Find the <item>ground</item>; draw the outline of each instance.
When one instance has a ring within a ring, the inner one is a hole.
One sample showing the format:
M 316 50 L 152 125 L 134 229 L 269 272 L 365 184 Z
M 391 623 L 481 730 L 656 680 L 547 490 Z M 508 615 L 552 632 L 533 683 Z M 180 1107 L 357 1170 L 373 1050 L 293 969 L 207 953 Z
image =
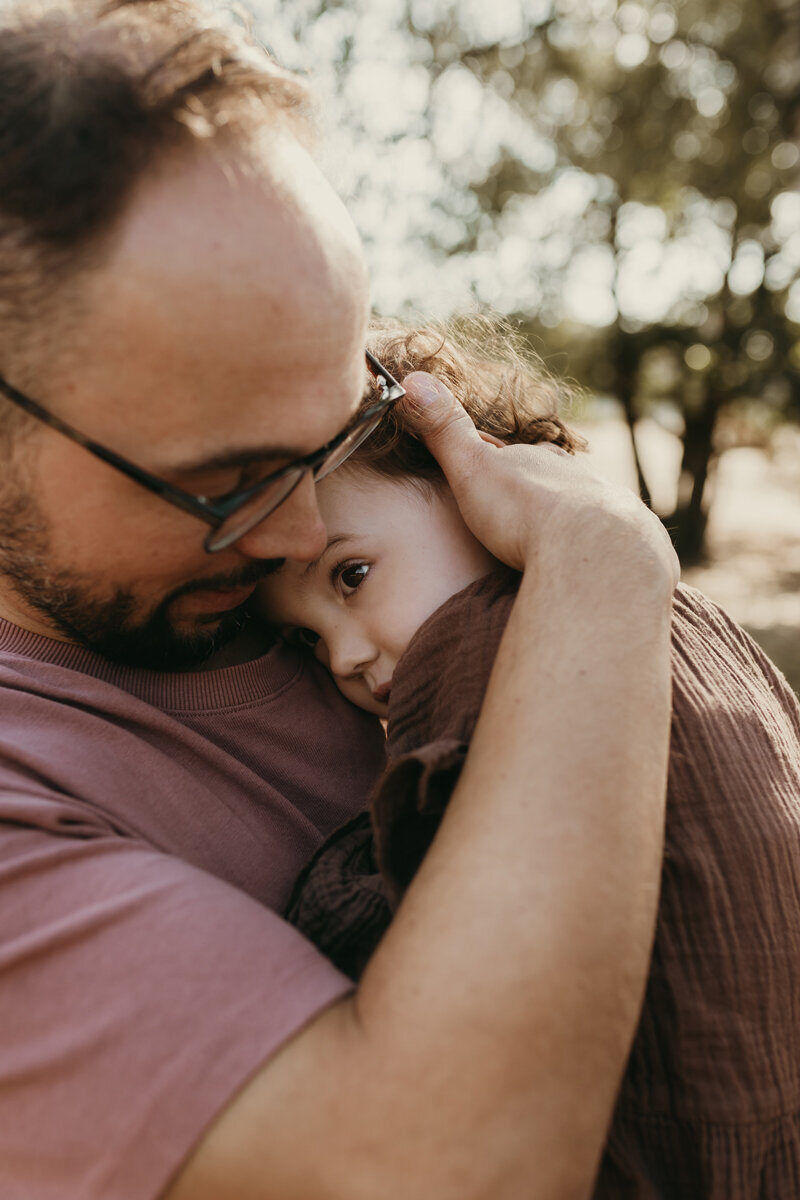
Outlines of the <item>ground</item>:
M 708 534 L 708 559 L 705 565 L 684 569 L 681 578 L 723 606 L 762 646 L 800 694 L 800 429 L 785 426 L 775 434 L 768 449 L 738 447 L 727 450 L 720 458 L 712 484 L 713 498 Z M 678 439 L 651 421 L 640 422 L 636 441 L 657 511 L 668 511 L 674 501 L 680 452 Z M 628 429 L 621 420 L 609 419 L 586 424 L 582 430 L 589 440 L 591 453 L 599 469 L 614 479 L 636 486 Z

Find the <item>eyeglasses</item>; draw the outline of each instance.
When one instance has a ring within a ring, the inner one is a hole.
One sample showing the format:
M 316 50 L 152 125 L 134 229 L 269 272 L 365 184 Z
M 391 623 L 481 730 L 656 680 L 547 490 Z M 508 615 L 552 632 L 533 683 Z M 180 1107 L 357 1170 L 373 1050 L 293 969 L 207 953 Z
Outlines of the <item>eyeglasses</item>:
M 197 517 L 212 527 L 203 544 L 207 553 L 215 553 L 230 546 L 254 528 L 286 500 L 309 471 L 317 482 L 340 466 L 375 430 L 388 408 L 405 395 L 405 390 L 370 352 L 366 351 L 367 364 L 381 394 L 374 404 L 369 406 L 345 429 L 319 449 L 263 476 L 254 483 L 212 501 L 185 491 L 152 474 L 85 435 L 16 389 L 0 376 L 0 393 L 31 416 L 65 436 L 128 477 L 174 506 Z

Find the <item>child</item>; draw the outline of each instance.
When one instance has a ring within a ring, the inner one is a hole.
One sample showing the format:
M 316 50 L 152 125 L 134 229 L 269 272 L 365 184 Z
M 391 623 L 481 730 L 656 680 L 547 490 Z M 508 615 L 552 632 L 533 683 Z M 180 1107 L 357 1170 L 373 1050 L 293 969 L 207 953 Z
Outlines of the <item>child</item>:
M 744 632 L 699 593 L 680 587 L 673 618 L 673 716 L 662 893 L 652 963 L 640 1025 L 621 1088 L 595 1196 L 721 1200 L 800 1198 L 800 708 L 782 677 Z M 317 494 L 329 535 L 326 550 L 312 565 L 288 562 L 262 585 L 259 604 L 270 621 L 323 662 L 350 700 L 388 720 L 388 767 L 376 790 L 371 812 L 335 834 L 300 877 L 288 916 L 354 978 L 363 969 L 433 837 L 458 778 L 495 655 L 514 598 L 518 577 L 493 559 L 466 528 L 438 467 L 393 415 L 346 465 L 320 483 Z M 572 452 L 580 443 L 555 416 L 539 414 L 532 399 L 552 387 L 540 376 L 511 375 L 422 333 L 385 337 L 375 351 L 393 375 L 428 369 L 454 389 L 481 430 L 502 441 L 551 441 Z

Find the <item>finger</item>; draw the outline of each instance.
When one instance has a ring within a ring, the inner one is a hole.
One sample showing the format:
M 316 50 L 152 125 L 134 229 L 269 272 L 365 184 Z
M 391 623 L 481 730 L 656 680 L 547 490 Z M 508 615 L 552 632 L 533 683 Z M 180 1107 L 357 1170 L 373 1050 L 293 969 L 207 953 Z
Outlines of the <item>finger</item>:
M 427 447 L 437 459 L 451 481 L 470 468 L 477 449 L 482 448 L 483 442 L 470 417 L 449 389 L 439 380 L 425 372 L 415 372 L 402 381 L 407 394 L 403 403 L 404 413 L 413 432 L 423 439 Z

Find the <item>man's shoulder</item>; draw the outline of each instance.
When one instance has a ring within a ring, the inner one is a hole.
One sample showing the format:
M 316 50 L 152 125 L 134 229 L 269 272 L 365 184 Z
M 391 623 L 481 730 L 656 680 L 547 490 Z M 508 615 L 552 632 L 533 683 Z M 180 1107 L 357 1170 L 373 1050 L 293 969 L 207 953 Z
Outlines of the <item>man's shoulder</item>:
M 0 820 L 78 837 L 122 836 L 183 859 L 239 887 L 267 905 L 282 909 L 298 871 L 328 833 L 362 807 L 383 761 L 380 725 L 346 703 L 319 671 L 308 670 L 293 657 L 282 662 L 282 675 L 263 663 L 220 672 L 214 681 L 200 674 L 150 679 L 160 704 L 146 699 L 125 689 L 112 679 L 102 679 L 60 664 L 0 653 Z

